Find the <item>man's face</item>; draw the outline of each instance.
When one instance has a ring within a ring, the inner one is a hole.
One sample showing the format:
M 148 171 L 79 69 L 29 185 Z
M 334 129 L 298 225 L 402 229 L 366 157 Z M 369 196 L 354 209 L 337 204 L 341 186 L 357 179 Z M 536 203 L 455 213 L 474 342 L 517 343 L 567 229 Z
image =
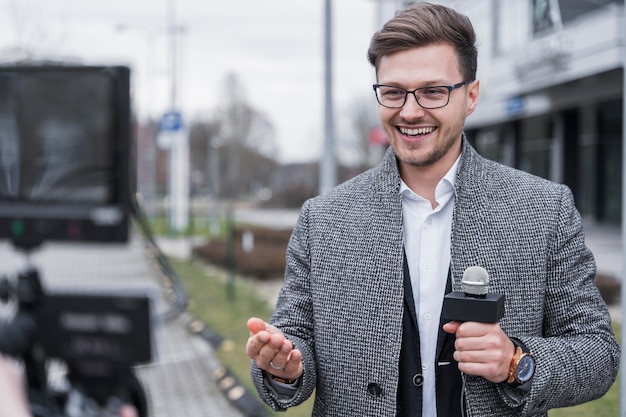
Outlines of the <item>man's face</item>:
M 478 96 L 478 80 L 451 91 L 448 104 L 444 107 L 433 109 L 425 109 L 420 106 L 413 95 L 409 93 L 403 108 L 388 108 L 379 104 L 378 108 L 380 120 L 401 165 L 424 167 L 452 165 L 460 153 L 461 135 L 466 117 L 472 113 L 476 105 Z M 434 86 L 451 86 L 465 81 L 460 71 L 457 57 L 453 47 L 445 42 L 402 51 L 381 57 L 377 71 L 378 84 L 400 87 L 409 91 L 418 88 Z

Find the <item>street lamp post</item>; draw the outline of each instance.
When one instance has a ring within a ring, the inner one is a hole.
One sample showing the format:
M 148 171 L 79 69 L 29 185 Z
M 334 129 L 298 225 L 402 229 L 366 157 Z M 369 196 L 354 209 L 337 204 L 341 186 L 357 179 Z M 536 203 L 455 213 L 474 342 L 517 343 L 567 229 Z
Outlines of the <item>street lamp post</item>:
M 325 70 L 324 74 L 325 88 L 324 121 L 325 128 L 324 133 L 324 143 L 320 167 L 320 183 L 319 185 L 320 193 L 326 192 L 336 185 L 337 178 L 336 169 L 334 130 L 333 105 L 332 90 L 332 14 L 331 10 L 332 0 L 325 0 L 325 17 L 324 56 Z
M 626 325 L 624 321 L 626 310 L 626 7 L 622 7 L 622 24 L 620 25 L 622 44 L 622 136 L 622 231 L 622 273 L 621 288 L 622 336 L 621 344 L 623 350 L 626 345 Z M 621 365 L 622 371 L 620 381 L 620 417 L 626 417 L 626 355 L 622 354 Z

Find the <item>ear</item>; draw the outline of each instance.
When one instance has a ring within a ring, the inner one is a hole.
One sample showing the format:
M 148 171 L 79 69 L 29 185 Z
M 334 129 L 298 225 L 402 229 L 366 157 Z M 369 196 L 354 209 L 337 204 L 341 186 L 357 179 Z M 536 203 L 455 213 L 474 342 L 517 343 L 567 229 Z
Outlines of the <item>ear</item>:
M 469 84 L 468 83 L 467 90 L 467 104 L 466 117 L 473 113 L 475 109 L 478 102 L 479 92 L 479 88 L 480 80 L 475 80 Z

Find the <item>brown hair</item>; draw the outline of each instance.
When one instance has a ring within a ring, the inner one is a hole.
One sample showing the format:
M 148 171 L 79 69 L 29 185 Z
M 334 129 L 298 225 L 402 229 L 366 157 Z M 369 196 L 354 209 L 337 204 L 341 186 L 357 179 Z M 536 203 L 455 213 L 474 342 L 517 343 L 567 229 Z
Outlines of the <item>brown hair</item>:
M 461 72 L 466 80 L 474 80 L 476 76 L 477 60 L 476 36 L 469 18 L 464 15 L 444 6 L 428 3 L 418 3 L 397 12 L 395 16 L 384 25 L 382 29 L 373 35 L 368 52 L 368 60 L 377 70 L 380 59 L 384 56 L 400 51 L 442 42 L 451 44 L 456 50 Z

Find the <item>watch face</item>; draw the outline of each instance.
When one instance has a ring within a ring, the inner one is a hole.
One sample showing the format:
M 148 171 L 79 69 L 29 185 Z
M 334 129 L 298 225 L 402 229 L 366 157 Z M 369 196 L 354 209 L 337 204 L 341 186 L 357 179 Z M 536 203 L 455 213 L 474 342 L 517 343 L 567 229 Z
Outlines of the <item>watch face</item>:
M 524 383 L 530 380 L 534 373 L 535 369 L 535 362 L 533 357 L 529 355 L 525 355 L 518 361 L 517 372 L 517 378 L 520 382 Z

